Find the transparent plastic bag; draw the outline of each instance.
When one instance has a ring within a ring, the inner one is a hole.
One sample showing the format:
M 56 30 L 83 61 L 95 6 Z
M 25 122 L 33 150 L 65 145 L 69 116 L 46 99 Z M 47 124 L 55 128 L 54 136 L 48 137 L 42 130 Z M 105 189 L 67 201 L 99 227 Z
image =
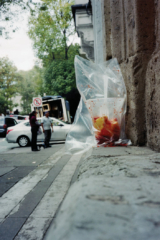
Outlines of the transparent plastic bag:
M 40 127 L 37 132 L 37 135 L 41 135 L 43 133 Z
M 84 103 L 84 102 L 81 97 L 81 99 L 75 116 L 74 123 L 73 123 L 69 133 L 67 135 L 65 146 L 67 152 L 72 154 L 76 153 L 83 152 L 90 149 L 92 146 L 96 146 L 96 143 L 93 128 L 92 120 L 89 113 L 87 108 Z
M 126 89 L 119 65 L 116 58 L 112 59 L 99 65 L 78 56 L 76 56 L 75 61 L 76 79 L 77 87 L 81 95 L 81 99 L 76 115 L 75 120 L 66 140 L 66 149 L 71 152 L 76 151 L 84 151 L 89 148 L 93 146 L 105 146 L 126 145 L 129 143 L 125 139 L 125 120 L 127 97 Z

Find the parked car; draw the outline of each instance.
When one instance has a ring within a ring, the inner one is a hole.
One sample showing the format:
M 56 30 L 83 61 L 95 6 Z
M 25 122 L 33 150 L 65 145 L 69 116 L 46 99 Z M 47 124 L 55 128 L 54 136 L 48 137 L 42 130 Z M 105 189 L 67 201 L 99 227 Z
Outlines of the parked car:
M 0 116 L 0 135 L 1 137 L 5 137 L 8 129 L 9 127 L 16 126 L 18 124 L 16 120 L 14 119 L 16 118 L 2 116 L 1 118 Z
M 31 139 L 31 129 L 30 125 L 29 120 L 26 120 L 13 127 L 8 128 L 6 139 L 8 143 L 18 143 L 20 147 L 24 147 L 30 145 Z M 65 140 L 68 133 L 71 127 L 71 124 L 68 124 L 61 121 L 55 118 L 51 118 L 52 120 L 54 131 L 51 136 L 51 141 L 54 141 Z M 37 142 L 43 142 L 44 140 L 44 134 L 42 133 L 42 134 L 37 136 Z M 38 120 L 41 124 L 41 119 L 43 118 L 38 118 Z M 41 130 L 42 131 L 42 128 L 40 126 Z
M 21 115 L 9 114 L 11 115 L 7 115 L 7 117 L 11 117 L 16 119 L 17 120 L 28 120 L 29 118 L 29 116 L 27 115 Z

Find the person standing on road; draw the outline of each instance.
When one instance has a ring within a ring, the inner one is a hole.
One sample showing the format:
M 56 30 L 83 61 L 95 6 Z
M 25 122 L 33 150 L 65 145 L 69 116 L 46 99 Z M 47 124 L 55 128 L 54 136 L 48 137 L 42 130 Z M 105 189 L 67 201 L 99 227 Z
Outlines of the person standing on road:
M 45 148 L 50 147 L 52 146 L 50 145 L 49 144 L 51 136 L 51 127 L 52 129 L 52 133 L 53 131 L 53 126 L 52 121 L 49 116 L 49 112 L 45 112 L 45 116 L 42 118 L 42 122 L 41 124 L 43 131 L 45 135 L 45 146 L 44 146 Z
M 30 123 L 31 127 L 32 136 L 31 145 L 31 150 L 34 151 L 39 151 L 37 147 L 37 134 L 39 127 L 39 126 L 38 122 L 36 118 L 36 113 L 37 115 L 36 111 L 32 111 L 34 112 L 30 113 L 29 118 Z

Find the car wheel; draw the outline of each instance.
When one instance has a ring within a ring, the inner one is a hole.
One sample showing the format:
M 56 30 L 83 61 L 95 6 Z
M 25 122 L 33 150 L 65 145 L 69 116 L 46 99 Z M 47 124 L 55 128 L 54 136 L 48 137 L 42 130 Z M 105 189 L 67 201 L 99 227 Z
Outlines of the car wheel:
M 28 137 L 24 136 L 20 136 L 18 139 L 18 143 L 20 147 L 24 147 L 28 146 L 30 141 L 29 141 Z

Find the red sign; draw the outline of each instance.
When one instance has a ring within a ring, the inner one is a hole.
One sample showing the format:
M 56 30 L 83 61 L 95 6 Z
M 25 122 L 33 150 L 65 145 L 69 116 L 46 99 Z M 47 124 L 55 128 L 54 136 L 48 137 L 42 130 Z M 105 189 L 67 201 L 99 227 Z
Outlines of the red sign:
M 42 105 L 42 98 L 40 97 L 35 97 L 37 98 L 33 98 L 33 106 L 36 107 L 41 107 Z

